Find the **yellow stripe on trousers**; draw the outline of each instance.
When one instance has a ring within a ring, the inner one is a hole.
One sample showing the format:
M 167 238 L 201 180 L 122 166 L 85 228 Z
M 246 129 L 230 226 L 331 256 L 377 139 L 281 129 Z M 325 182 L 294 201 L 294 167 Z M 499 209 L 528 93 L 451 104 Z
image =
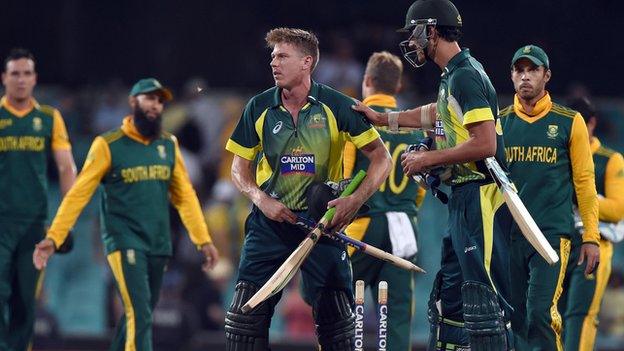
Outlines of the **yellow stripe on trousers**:
M 484 266 L 491 284 L 491 285 L 495 291 L 498 291 L 492 280 L 490 270 L 494 236 L 494 218 L 497 211 L 504 202 L 504 199 L 501 192 L 495 184 L 488 184 L 486 185 L 480 186 L 480 201 L 483 229 L 484 251 Z
M 111 268 L 114 276 L 117 282 L 122 299 L 125 312 L 126 322 L 126 332 L 125 351 L 136 351 L 135 337 L 136 333 L 135 332 L 136 328 L 135 315 L 130 296 L 127 288 L 122 266 L 122 262 L 121 251 L 116 251 L 106 256 Z
M 557 351 L 563 351 L 563 346 L 561 337 L 562 325 L 562 318 L 557 307 L 558 302 L 563 290 L 563 283 L 571 249 L 570 239 L 560 238 L 560 250 L 559 254 L 560 258 L 560 270 L 557 283 L 550 310 L 551 318 L 551 327 L 554 333 L 557 347 Z
M 597 316 L 599 312 L 601 303 L 611 272 L 611 263 L 613 252 L 613 244 L 606 240 L 600 240 L 600 263 L 598 266 L 596 274 L 596 282 L 594 294 L 589 310 L 584 320 L 581 333 L 579 345 L 579 351 L 590 351 L 594 349 L 594 345 L 598 322 Z

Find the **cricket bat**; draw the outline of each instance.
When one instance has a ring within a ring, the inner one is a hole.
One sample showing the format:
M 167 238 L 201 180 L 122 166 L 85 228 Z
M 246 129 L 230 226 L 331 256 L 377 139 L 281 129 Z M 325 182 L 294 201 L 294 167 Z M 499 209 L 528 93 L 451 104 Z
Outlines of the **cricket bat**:
M 515 186 L 509 179 L 494 157 L 485 158 L 485 163 L 500 190 L 501 190 L 505 201 L 515 221 L 518 225 L 522 233 L 527 240 L 540 255 L 551 265 L 558 262 L 559 258 L 556 252 L 549 243 L 527 209 L 518 195 Z
M 284 288 L 296 273 L 310 253 L 320 237 L 322 236 L 325 228 L 332 219 L 335 213 L 335 208 L 329 208 L 315 227 L 298 246 L 263 286 L 242 306 L 241 311 L 247 313 L 267 299 L 276 294 Z M 367 172 L 361 170 L 355 176 L 344 191 L 341 193 L 340 197 L 344 197 L 348 196 L 354 192 L 365 177 Z
M 388 262 L 400 268 L 418 273 L 426 273 L 426 271 L 413 263 L 405 259 L 392 254 L 348 236 L 343 230 L 335 233 L 322 233 L 325 235 L 335 240 L 378 259 Z M 300 216 L 299 215 L 297 225 L 307 230 L 312 230 L 315 226 L 313 221 Z

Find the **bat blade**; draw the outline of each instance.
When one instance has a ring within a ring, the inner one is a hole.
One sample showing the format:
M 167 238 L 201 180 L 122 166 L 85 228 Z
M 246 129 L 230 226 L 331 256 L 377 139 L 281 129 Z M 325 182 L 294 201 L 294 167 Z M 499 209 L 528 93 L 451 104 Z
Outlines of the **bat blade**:
M 519 227 L 523 235 L 538 253 L 551 265 L 559 261 L 558 255 L 547 240 L 522 201 L 518 195 L 514 185 L 509 179 L 494 157 L 485 158 L 485 163 L 501 192 L 514 220 Z

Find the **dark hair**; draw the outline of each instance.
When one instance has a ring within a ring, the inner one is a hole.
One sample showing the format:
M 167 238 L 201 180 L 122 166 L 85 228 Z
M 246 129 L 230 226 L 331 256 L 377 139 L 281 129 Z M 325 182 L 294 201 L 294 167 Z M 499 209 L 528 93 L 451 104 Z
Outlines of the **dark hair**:
M 573 99 L 568 102 L 568 107 L 579 112 L 582 116 L 586 123 L 588 122 L 589 118 L 594 117 L 596 118 L 596 110 L 594 106 L 587 97 L 579 97 Z
M 4 61 L 4 66 L 3 71 L 6 72 L 7 64 L 11 61 L 20 59 L 24 58 L 32 60 L 34 64 L 35 60 L 34 56 L 29 50 L 22 48 L 12 48 Z
M 449 26 L 442 26 L 438 25 L 434 27 L 438 33 L 438 35 L 446 41 L 449 42 L 459 41 L 462 35 L 462 33 L 459 27 Z

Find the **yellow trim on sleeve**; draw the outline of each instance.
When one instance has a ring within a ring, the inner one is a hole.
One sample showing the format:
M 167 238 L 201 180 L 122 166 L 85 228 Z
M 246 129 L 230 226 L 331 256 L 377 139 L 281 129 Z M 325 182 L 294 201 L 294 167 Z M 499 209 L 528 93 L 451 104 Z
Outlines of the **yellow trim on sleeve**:
M 362 241 L 366 232 L 371 221 L 371 217 L 361 217 L 356 219 L 345 229 L 345 233 L 350 237 L 357 240 Z M 350 246 L 349 245 L 348 250 L 349 256 L 352 256 L 356 249 Z
M 126 320 L 126 330 L 124 351 L 136 351 L 136 322 L 135 313 L 130 295 L 127 287 L 122 264 L 121 251 L 116 251 L 106 256 L 118 286 L 122 299 Z
M 59 208 L 47 233 L 47 237 L 54 241 L 57 248 L 64 242 L 70 229 L 72 228 L 80 214 L 91 198 L 93 194 L 99 185 L 102 178 L 110 168 L 111 162 L 110 150 L 107 142 L 103 137 L 99 136 L 94 139 L 86 160 L 82 169 L 75 182 L 65 196 Z
M 612 154 L 607 163 L 605 174 L 605 182 L 604 186 L 605 190 L 605 197 L 598 200 L 599 204 L 599 218 L 601 221 L 612 222 L 618 222 L 624 218 L 624 160 L 623 155 L 617 152 Z
M 351 136 L 349 133 L 349 136 L 354 145 L 359 149 L 363 147 L 373 141 L 379 138 L 380 138 L 380 136 L 378 132 L 375 128 L 371 127 L 371 128 L 367 130 L 356 136 Z
M 346 142 L 345 144 L 343 158 L 343 176 L 346 180 L 346 178 L 351 178 L 355 166 L 356 160 L 356 148 L 354 144 L 350 142 Z
M 247 148 L 237 143 L 232 139 L 228 139 L 225 149 L 237 155 L 250 161 L 253 161 L 256 155 L 257 151 L 257 147 L 251 148 Z
M 584 120 L 578 112 L 574 117 L 569 145 L 569 149 L 574 187 L 578 203 L 579 212 L 584 225 L 583 241 L 599 243 L 600 235 L 598 229 L 598 213 L 599 207 L 595 183 L 594 166 L 593 159 L 590 147 L 588 132 Z
M 494 115 L 489 107 L 485 107 L 483 108 L 479 108 L 473 109 L 465 113 L 463 117 L 463 125 L 465 126 L 469 124 L 483 121 L 494 120 Z
M 51 146 L 52 150 L 70 150 L 71 146 L 65 124 L 63 119 L 59 111 L 55 109 L 53 113 L 53 122 Z
M 184 225 L 186 228 L 193 243 L 198 246 L 212 242 L 197 195 L 192 185 L 176 138 L 172 136 L 175 146 L 175 164 L 169 188 L 171 202 L 176 208 Z

